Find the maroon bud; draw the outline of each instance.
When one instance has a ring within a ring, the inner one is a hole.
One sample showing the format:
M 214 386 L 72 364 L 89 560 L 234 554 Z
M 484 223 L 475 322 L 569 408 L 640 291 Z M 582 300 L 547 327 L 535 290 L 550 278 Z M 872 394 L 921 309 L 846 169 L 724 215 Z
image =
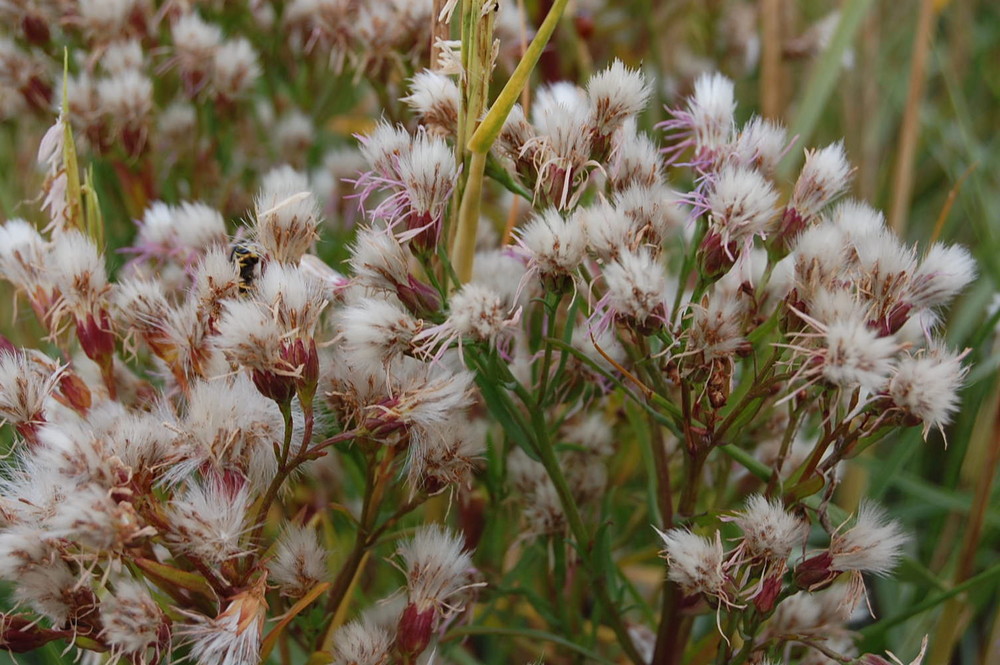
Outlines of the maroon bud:
M 782 589 L 782 575 L 775 575 L 765 580 L 759 593 L 753 599 L 754 604 L 759 613 L 764 614 L 768 613 L 774 608 L 776 600 Z
M 440 310 L 440 299 L 437 292 L 431 287 L 417 280 L 409 274 L 407 284 L 396 284 L 397 295 L 406 308 L 415 316 L 423 318 Z
M 92 403 L 92 397 L 91 392 L 87 385 L 78 375 L 70 371 L 66 371 L 60 376 L 59 383 L 59 392 L 57 397 L 61 397 L 65 404 L 79 413 L 84 414 L 88 411 Z
M 411 211 L 407 219 L 407 230 L 416 233 L 410 241 L 410 246 L 414 253 L 418 255 L 434 251 L 438 244 L 442 227 L 442 222 L 441 218 L 434 219 L 428 212 L 418 213 Z
M 311 403 L 317 388 L 319 376 L 319 364 L 318 353 L 315 340 L 308 339 L 308 348 L 303 340 L 295 341 L 299 348 L 298 353 L 301 359 L 301 374 L 298 380 L 297 392 L 301 403 Z
M 26 41 L 34 45 L 41 46 L 46 45 L 50 41 L 51 33 L 47 21 L 42 17 L 35 13 L 27 10 L 23 15 L 21 21 L 21 28 Z
M 295 377 L 283 375 L 268 371 L 255 369 L 252 373 L 252 380 L 260 393 L 281 405 L 289 403 L 295 394 Z
M 797 587 L 811 591 L 820 590 L 830 585 L 837 576 L 837 572 L 832 570 L 832 555 L 827 551 L 801 562 L 794 571 L 794 580 Z
M 35 110 L 45 112 L 50 111 L 53 92 L 51 85 L 36 75 L 31 75 L 27 81 L 21 86 L 19 91 L 27 104 Z
M 573 18 L 574 27 L 579 35 L 583 40 L 588 40 L 593 36 L 596 25 L 594 17 L 591 13 L 584 11 L 579 11 Z
M 130 123 L 121 129 L 120 137 L 121 143 L 124 148 L 126 153 L 130 158 L 134 159 L 140 156 L 145 148 L 147 131 L 142 125 L 136 126 Z
M 898 303 L 882 321 L 869 322 L 868 327 L 877 332 L 880 337 L 885 337 L 896 333 L 907 322 L 910 313 L 912 309 L 912 305 L 905 303 Z
M 405 608 L 400 618 L 396 639 L 396 647 L 403 655 L 411 659 L 416 657 L 424 651 L 430 642 L 436 617 L 436 612 L 433 606 L 421 611 L 411 602 Z
M 71 631 L 62 631 L 46 629 L 38 625 L 37 620 L 14 614 L 0 614 L 0 649 L 16 653 L 23 653 L 37 649 L 54 640 L 73 636 Z
M 76 324 L 78 338 L 82 348 L 88 357 L 99 365 L 111 357 L 115 349 L 115 338 L 108 313 L 102 309 L 99 314 L 99 322 L 92 314 L 88 314 L 84 321 L 77 319 Z
M 714 231 L 709 231 L 703 239 L 698 251 L 700 271 L 704 279 L 715 281 L 730 270 L 741 252 L 734 241 L 723 245 L 722 236 Z
M 32 416 L 30 420 L 16 424 L 15 429 L 22 438 L 30 444 L 37 444 L 37 433 L 40 427 L 46 423 L 43 414 L 39 413 Z
M 794 241 L 806 226 L 806 221 L 795 208 L 786 207 L 783 213 L 778 232 L 774 235 L 774 246 L 783 254 L 788 252 L 791 246 Z

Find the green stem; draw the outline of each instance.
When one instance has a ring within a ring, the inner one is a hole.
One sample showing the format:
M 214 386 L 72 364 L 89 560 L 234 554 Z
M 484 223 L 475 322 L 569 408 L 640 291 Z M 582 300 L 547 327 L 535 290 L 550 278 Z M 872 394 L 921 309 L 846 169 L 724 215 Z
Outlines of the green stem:
M 501 131 L 506 119 L 525 86 L 542 52 L 552 35 L 568 3 L 568 0 L 555 0 L 520 61 L 487 114 L 469 141 L 468 149 L 474 153 L 487 153 Z
M 642 665 L 644 661 L 635 646 L 620 614 L 609 593 L 605 578 L 593 561 L 590 546 L 591 538 L 583 521 L 549 437 L 543 413 L 525 391 L 522 398 L 531 414 L 531 421 L 537 437 L 539 457 L 554 485 L 567 518 L 568 524 L 577 544 L 577 550 L 584 566 L 594 585 L 595 593 L 608 618 L 608 622 L 628 658 L 637 665 Z
M 460 205 L 457 230 L 451 253 L 452 262 L 459 281 L 464 284 L 472 279 L 476 239 L 479 219 L 486 159 L 486 152 L 472 152 L 468 177 Z

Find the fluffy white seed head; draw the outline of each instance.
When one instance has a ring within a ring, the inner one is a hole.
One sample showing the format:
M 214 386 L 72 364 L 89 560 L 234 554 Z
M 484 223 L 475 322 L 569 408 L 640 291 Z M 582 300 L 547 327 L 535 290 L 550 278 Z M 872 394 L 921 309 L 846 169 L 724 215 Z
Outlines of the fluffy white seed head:
M 282 594 L 295 598 L 301 598 L 327 576 L 326 559 L 327 553 L 320 543 L 316 531 L 307 527 L 289 524 L 284 529 L 278 541 L 275 556 L 269 563 L 271 578 L 281 589 Z
M 741 301 L 731 292 L 717 291 L 706 303 L 693 305 L 692 318 L 689 330 L 689 350 L 696 351 L 701 354 L 706 362 L 718 359 L 729 359 L 742 347 L 746 344 L 743 334 L 744 311 Z
M 846 156 L 842 141 L 816 150 L 807 150 L 804 165 L 797 180 L 789 206 L 795 209 L 802 218 L 808 220 L 814 217 L 824 206 L 842 193 L 848 185 L 852 170 Z
M 461 337 L 471 337 L 485 341 L 493 341 L 508 329 L 510 324 L 509 311 L 500 295 L 488 286 L 478 283 L 470 283 L 463 286 L 449 301 L 450 312 L 448 322 Z
M 224 245 L 227 235 L 225 221 L 221 213 L 209 205 L 199 202 L 182 202 L 173 209 L 171 218 L 172 234 L 179 246 L 201 253 L 205 252 L 209 247 Z
M 424 489 L 430 493 L 439 492 L 450 486 L 469 484 L 472 474 L 486 450 L 486 426 L 479 422 L 469 422 L 465 413 L 459 415 L 443 426 L 425 429 L 412 439 L 408 463 L 408 479 L 411 487 Z
M 58 383 L 61 373 L 57 364 L 40 353 L 10 352 L 0 349 L 0 422 L 7 421 L 17 425 L 30 423 L 42 417 L 46 400 Z
M 170 502 L 167 514 L 169 532 L 165 535 L 181 551 L 189 553 L 210 564 L 217 564 L 242 555 L 241 537 L 251 525 L 246 523 L 252 500 L 246 485 L 236 490 L 221 480 L 208 480 L 203 482 L 192 482 Z
M 397 420 L 407 426 L 419 429 L 431 429 L 450 423 L 457 413 L 464 411 L 471 403 L 472 374 L 468 372 L 453 373 L 439 364 L 430 365 L 408 365 L 398 378 L 398 388 L 391 407 L 379 405 L 375 410 L 382 418 L 390 421 Z
M 260 661 L 261 639 L 267 605 L 264 599 L 266 580 L 263 576 L 248 589 L 230 599 L 225 609 L 213 618 L 190 612 L 184 614 L 191 619 L 189 623 L 178 626 L 176 631 L 190 647 L 190 659 L 199 665 L 253 665 Z
M 589 250 L 602 260 L 607 261 L 613 260 L 630 247 L 635 233 L 632 220 L 607 201 L 602 200 L 590 206 L 578 208 L 571 217 L 571 223 L 583 228 L 587 238 Z
M 354 277 L 361 285 L 379 290 L 394 291 L 397 285 L 407 284 L 409 275 L 407 254 L 394 235 L 383 230 L 368 228 L 360 230 L 351 251 L 351 257 L 349 261 Z
M 17 288 L 32 296 L 36 286 L 42 283 L 45 261 L 46 243 L 33 225 L 23 219 L 14 218 L 0 226 L 0 276 L 10 282 Z
M 823 363 L 823 377 L 832 384 L 847 389 L 859 387 L 869 392 L 876 392 L 885 385 L 894 367 L 894 356 L 899 346 L 893 337 L 880 337 L 859 320 L 846 320 L 832 322 L 827 328 L 825 336 L 825 351 Z
M 104 70 L 110 74 L 117 74 L 129 70 L 142 70 L 144 63 L 144 57 L 141 44 L 136 38 L 112 43 L 107 46 L 101 58 L 100 63 Z
M 561 81 L 544 86 L 538 90 L 531 110 L 533 123 L 541 129 L 545 126 L 547 116 L 553 115 L 560 110 L 565 111 L 572 110 L 585 111 L 588 105 L 584 91 L 576 85 L 567 81 Z
M 636 131 L 633 120 L 629 122 L 617 133 L 609 172 L 609 176 L 615 191 L 620 191 L 632 186 L 652 187 L 663 183 L 662 171 L 663 167 L 658 148 L 652 140 L 644 134 Z
M 899 522 L 889 518 L 885 510 L 873 504 L 867 503 L 860 506 L 855 525 L 843 533 L 838 533 L 833 536 L 830 547 L 831 565 L 832 570 L 869 572 L 881 575 L 888 574 L 895 566 L 902 554 L 902 549 L 909 539 L 903 531 Z
M 50 245 L 46 260 L 46 267 L 55 286 L 62 296 L 64 305 L 77 316 L 91 312 L 108 288 L 107 279 L 103 258 L 92 240 L 78 231 L 70 231 L 56 235 Z
M 187 411 L 176 427 L 179 432 L 176 444 L 178 459 L 168 473 L 168 478 L 176 482 L 184 479 L 187 474 L 210 467 L 220 475 L 228 472 L 241 474 L 255 490 L 263 491 L 278 470 L 273 449 L 282 439 L 284 432 L 283 420 L 276 404 L 259 393 L 245 374 L 237 374 L 229 378 L 197 382 L 191 387 Z
M 206 67 L 212 62 L 214 53 L 223 41 L 222 31 L 217 25 L 206 22 L 195 12 L 182 14 L 171 26 L 172 39 L 181 70 L 201 70 Z
M 238 37 L 224 41 L 214 53 L 211 72 L 211 84 L 216 93 L 228 99 L 236 98 L 252 86 L 260 75 L 261 69 L 256 51 L 248 40 L 244 37 Z
M 80 0 L 77 6 L 80 16 L 80 20 L 86 33 L 93 39 L 100 41 L 109 40 L 124 34 L 130 15 L 137 4 L 136 0 Z
M 428 215 L 434 219 L 440 218 L 448 201 L 457 174 L 454 153 L 443 139 L 421 132 L 414 140 L 410 149 L 399 158 L 398 167 L 399 176 L 407 195 L 410 210 L 418 215 Z
M 287 166 L 268 173 L 265 177 L 256 204 L 255 235 L 257 240 L 265 249 L 270 257 L 281 263 L 297 264 L 318 237 L 317 229 L 320 222 L 319 206 L 315 196 L 309 189 L 306 177 Z
M 702 74 L 695 82 L 694 94 L 689 101 L 688 108 L 695 137 L 697 151 L 716 152 L 730 143 L 734 128 L 733 115 L 736 107 L 733 82 L 720 73 Z
M 617 314 L 633 321 L 639 326 L 655 326 L 656 322 L 665 320 L 672 297 L 671 287 L 667 279 L 664 268 L 648 251 L 622 253 L 617 260 L 605 266 L 603 273 L 609 306 Z
M 407 590 L 410 603 L 415 605 L 420 612 L 433 607 L 443 614 L 450 612 L 448 600 L 468 585 L 473 568 L 470 554 L 464 550 L 462 539 L 439 524 L 421 526 L 412 539 L 402 543 L 397 549 L 407 580 Z
M 421 324 L 402 308 L 390 301 L 378 298 L 365 298 L 339 311 L 339 329 L 346 350 L 354 362 L 369 369 L 367 373 L 372 374 L 406 353 L 411 352 L 413 337 L 421 330 Z
M 107 488 L 95 483 L 88 483 L 73 488 L 67 492 L 65 499 L 57 504 L 54 512 L 47 521 L 46 525 L 50 536 L 73 542 L 83 550 L 101 554 L 119 551 L 134 538 L 140 535 L 149 535 L 153 530 L 144 530 L 139 518 L 128 502 L 117 502 L 112 499 Z
M 635 115 L 644 109 L 651 92 L 649 85 L 640 71 L 627 68 L 621 61 L 616 59 L 604 70 L 592 76 L 587 85 L 587 94 L 595 128 L 599 136 L 608 136 L 618 129 L 626 119 Z
M 457 124 L 459 101 L 459 90 L 453 79 L 443 74 L 428 70 L 417 73 L 411 80 L 410 95 L 402 99 L 417 115 L 428 129 L 436 134 L 449 135 L 454 134 Z
M 361 144 L 360 150 L 365 159 L 374 171 L 381 174 L 391 174 L 398 159 L 409 151 L 412 139 L 410 135 L 405 128 L 399 125 L 392 125 L 381 120 L 370 133 L 360 139 Z
M 153 90 L 152 81 L 144 74 L 136 70 L 126 69 L 110 77 L 99 80 L 97 84 L 98 102 L 102 111 L 110 117 L 114 126 L 123 125 L 133 127 L 142 123 L 152 110 L 153 104 L 152 94 Z
M 754 115 L 743 127 L 737 136 L 731 157 L 739 164 L 758 169 L 766 175 L 770 176 L 775 173 L 778 163 L 788 147 L 787 133 L 784 127 L 771 120 Z
M 882 233 L 885 227 L 885 220 L 883 214 L 865 202 L 852 199 L 846 199 L 839 202 L 833 207 L 829 214 L 829 221 L 843 232 L 846 238 L 854 244 L 864 242 L 865 238 Z
M 584 229 L 572 220 L 564 219 L 557 209 L 549 208 L 536 216 L 520 230 L 519 243 L 529 256 L 531 263 L 544 276 L 560 276 L 574 273 L 584 258 L 586 249 L 586 235 Z
M 907 301 L 917 308 L 932 308 L 946 305 L 976 277 L 976 263 L 967 249 L 958 245 L 945 245 L 941 243 L 934 243 L 912 277 Z
M 580 416 L 566 424 L 559 430 L 564 441 L 582 446 L 588 454 L 606 456 L 614 453 L 614 432 L 606 417 L 602 413 L 596 412 Z
M 518 306 L 525 306 L 534 294 L 534 290 L 531 285 L 526 285 L 518 291 L 525 275 L 526 267 L 524 261 L 508 250 L 493 250 L 476 253 L 472 282 L 486 285 L 497 292 L 503 299 L 506 308 L 511 311 Z
M 726 165 L 721 169 L 713 186 L 707 197 L 707 203 L 711 212 L 713 223 L 726 242 L 735 241 L 739 242 L 746 241 L 755 236 L 765 234 L 775 215 L 778 196 L 771 183 L 756 170 L 738 166 Z
M 333 643 L 334 665 L 385 665 L 390 662 L 393 648 L 394 635 L 389 630 L 366 617 L 350 622 L 338 629 L 334 636 Z
M 665 532 L 657 530 L 664 543 L 664 549 L 660 554 L 666 558 L 668 565 L 668 578 L 678 584 L 687 595 L 702 593 L 718 596 L 723 593 L 727 580 L 723 567 L 723 551 L 721 538 L 718 534 L 714 540 L 696 535 L 684 529 L 671 529 Z
M 639 185 L 633 185 L 616 194 L 614 198 L 615 208 L 631 219 L 635 229 L 635 239 L 653 248 L 658 248 L 665 239 L 684 228 L 687 218 L 687 212 L 682 205 L 679 196 L 675 191 L 664 185 L 657 185 L 650 187 Z
M 273 263 L 267 266 L 258 281 L 256 295 L 259 304 L 269 311 L 287 335 L 305 339 L 312 337 L 317 329 L 320 316 L 327 303 L 323 295 L 323 285 L 310 274 L 297 265 Z
M 844 232 L 834 224 L 819 224 L 807 228 L 796 238 L 794 250 L 789 257 L 795 283 L 800 295 L 805 298 L 821 289 L 834 287 L 839 282 L 847 264 L 849 247 L 845 242 Z
M 508 480 L 523 496 L 523 518 L 530 533 L 538 535 L 563 533 L 567 527 L 567 519 L 556 489 L 542 464 L 532 459 L 521 448 L 516 448 L 508 455 L 507 462 Z
M 133 655 L 143 662 L 142 658 L 147 650 L 156 647 L 164 621 L 163 613 L 145 585 L 131 578 L 120 578 L 114 581 L 114 593 L 103 599 L 100 605 L 101 621 L 104 627 L 101 636 L 112 647 L 112 652 L 118 655 Z
M 791 553 L 793 548 L 804 543 L 809 530 L 809 523 L 787 513 L 779 500 L 769 500 L 758 493 L 749 498 L 744 511 L 737 514 L 733 520 L 743 532 L 743 542 L 750 555 L 772 561 L 784 561 Z
M 908 415 L 923 423 L 924 437 L 931 428 L 942 430 L 957 410 L 959 403 L 958 392 L 969 369 L 961 364 L 964 354 L 957 354 L 939 347 L 921 351 L 914 354 L 905 355 L 899 360 L 888 386 L 888 392 L 894 403 Z
M 311 146 L 316 142 L 316 129 L 311 117 L 297 108 L 292 108 L 285 111 L 274 125 L 273 130 L 273 141 L 277 148 L 280 155 L 286 162 L 299 166 L 304 165 L 305 157 Z
M 270 370 L 280 361 L 283 342 L 287 331 L 283 329 L 273 315 L 257 301 L 245 300 L 228 300 L 223 302 L 223 312 L 217 324 L 218 333 L 214 339 L 214 345 L 232 361 L 253 369 Z

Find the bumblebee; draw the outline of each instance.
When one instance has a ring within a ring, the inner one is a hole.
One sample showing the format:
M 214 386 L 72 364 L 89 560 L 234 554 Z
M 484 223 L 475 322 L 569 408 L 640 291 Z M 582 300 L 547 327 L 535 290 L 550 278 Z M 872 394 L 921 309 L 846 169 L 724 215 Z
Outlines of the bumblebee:
M 245 240 L 238 240 L 231 245 L 229 259 L 237 267 L 239 275 L 239 289 L 242 294 L 249 292 L 253 285 L 253 281 L 259 273 L 259 269 L 262 259 L 259 249 L 255 244 Z

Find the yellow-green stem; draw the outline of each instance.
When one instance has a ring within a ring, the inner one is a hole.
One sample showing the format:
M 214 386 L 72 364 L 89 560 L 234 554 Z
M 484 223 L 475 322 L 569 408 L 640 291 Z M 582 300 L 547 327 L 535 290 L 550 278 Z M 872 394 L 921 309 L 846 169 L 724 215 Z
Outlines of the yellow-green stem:
M 545 46 L 551 37 L 566 7 L 568 0 L 555 0 L 547 15 L 514 71 L 485 117 L 469 141 L 468 149 L 474 153 L 486 153 L 498 136 L 508 115 L 519 97 Z
M 471 279 L 473 271 L 475 248 L 486 159 L 486 153 L 472 153 L 468 177 L 459 213 L 458 227 L 451 253 L 453 266 L 460 283 L 466 283 Z

